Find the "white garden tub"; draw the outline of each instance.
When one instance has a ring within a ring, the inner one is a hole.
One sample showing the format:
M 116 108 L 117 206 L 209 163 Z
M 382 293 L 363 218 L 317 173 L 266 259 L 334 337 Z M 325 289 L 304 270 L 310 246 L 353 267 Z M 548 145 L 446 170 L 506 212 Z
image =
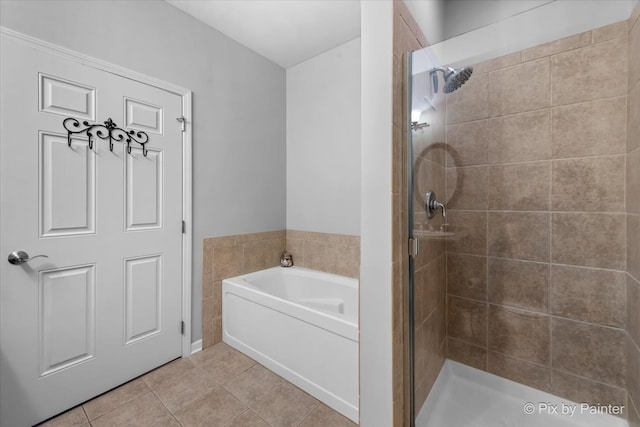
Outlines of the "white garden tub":
M 358 417 L 358 280 L 298 267 L 283 268 L 275 267 L 270 269 L 223 280 L 222 311 L 223 341 L 252 358 L 357 423 Z

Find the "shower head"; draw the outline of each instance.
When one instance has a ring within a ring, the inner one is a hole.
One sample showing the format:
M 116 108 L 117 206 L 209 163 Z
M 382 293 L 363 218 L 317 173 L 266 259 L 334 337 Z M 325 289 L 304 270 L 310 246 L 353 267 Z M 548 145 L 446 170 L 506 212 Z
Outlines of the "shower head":
M 470 77 L 473 71 L 473 67 L 464 67 L 456 69 L 448 67 L 447 68 L 441 67 L 430 69 L 430 74 L 432 77 L 434 93 L 438 93 L 438 78 L 436 72 L 441 71 L 445 80 L 443 91 L 446 93 L 451 93 L 463 85 Z

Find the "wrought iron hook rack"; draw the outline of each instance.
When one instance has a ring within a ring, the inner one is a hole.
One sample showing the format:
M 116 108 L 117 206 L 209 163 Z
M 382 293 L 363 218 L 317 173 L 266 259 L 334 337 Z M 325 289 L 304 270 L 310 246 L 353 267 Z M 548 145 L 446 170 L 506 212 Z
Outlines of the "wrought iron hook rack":
M 94 140 L 93 139 L 94 135 L 103 140 L 109 140 L 109 149 L 113 152 L 113 141 L 119 142 L 124 141 L 127 145 L 127 153 L 131 155 L 131 143 L 134 142 L 141 145 L 143 154 L 146 158 L 148 151 L 145 146 L 149 139 L 147 132 L 131 130 L 128 131 L 118 127 L 110 118 L 102 124 L 92 124 L 87 121 L 80 122 L 79 120 L 70 117 L 63 120 L 63 126 L 68 132 L 68 146 L 71 147 L 72 135 L 86 133 L 88 139 L 89 149 L 93 149 Z M 82 126 L 86 127 L 82 129 L 78 129 Z

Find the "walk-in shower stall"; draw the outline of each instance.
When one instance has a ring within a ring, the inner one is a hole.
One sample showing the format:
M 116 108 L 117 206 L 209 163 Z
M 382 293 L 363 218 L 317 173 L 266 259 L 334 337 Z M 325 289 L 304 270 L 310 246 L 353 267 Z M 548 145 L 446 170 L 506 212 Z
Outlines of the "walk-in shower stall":
M 411 420 L 417 427 L 446 426 L 637 426 L 640 394 L 640 204 L 640 27 L 638 18 L 640 6 L 630 4 L 629 18 L 597 26 L 579 26 L 569 18 L 541 38 L 525 37 L 500 27 L 501 22 L 412 53 L 409 58 L 408 113 L 405 117 L 407 138 L 408 231 L 411 247 L 409 261 L 409 346 Z M 569 7 L 568 2 L 554 2 L 544 7 Z M 494 27 L 502 28 L 495 38 L 488 37 Z

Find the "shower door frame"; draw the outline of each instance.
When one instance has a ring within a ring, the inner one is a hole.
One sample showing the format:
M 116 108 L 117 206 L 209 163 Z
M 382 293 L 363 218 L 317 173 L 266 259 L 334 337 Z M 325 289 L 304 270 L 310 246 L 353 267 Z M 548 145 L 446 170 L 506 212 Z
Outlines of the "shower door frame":
M 413 134 L 411 126 L 412 96 L 412 58 L 413 52 L 409 51 L 406 55 L 405 64 L 406 70 L 405 109 L 404 126 L 403 130 L 406 134 L 406 168 L 406 182 L 407 205 L 408 249 L 407 253 L 408 259 L 408 336 L 408 357 L 409 401 L 409 427 L 415 427 L 416 410 L 415 405 L 415 300 L 415 265 L 414 258 L 419 252 L 419 240 L 413 236 L 414 208 L 413 151 Z

